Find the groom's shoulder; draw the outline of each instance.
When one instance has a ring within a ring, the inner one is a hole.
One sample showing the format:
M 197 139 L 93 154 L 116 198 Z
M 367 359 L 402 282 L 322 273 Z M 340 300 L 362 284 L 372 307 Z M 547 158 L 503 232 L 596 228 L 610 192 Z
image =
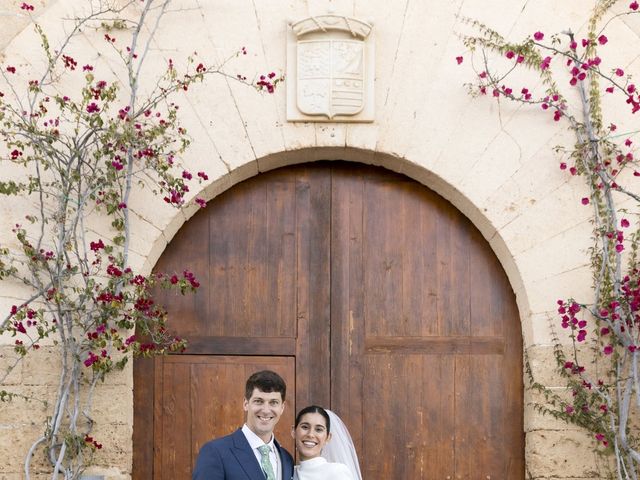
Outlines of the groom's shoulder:
M 205 447 L 214 449 L 219 448 L 223 448 L 233 446 L 237 439 L 239 435 L 243 436 L 241 429 L 239 429 L 229 434 L 221 437 L 214 438 L 203 445 L 203 449 Z

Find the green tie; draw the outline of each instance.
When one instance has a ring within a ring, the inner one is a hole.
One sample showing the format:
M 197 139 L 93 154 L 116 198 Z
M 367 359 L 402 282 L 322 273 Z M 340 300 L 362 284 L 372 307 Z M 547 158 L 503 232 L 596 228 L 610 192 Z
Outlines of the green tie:
M 269 456 L 270 448 L 269 446 L 265 444 L 257 448 L 261 454 L 261 462 L 260 460 L 261 467 L 266 476 L 266 480 L 275 480 L 275 476 L 273 470 Z

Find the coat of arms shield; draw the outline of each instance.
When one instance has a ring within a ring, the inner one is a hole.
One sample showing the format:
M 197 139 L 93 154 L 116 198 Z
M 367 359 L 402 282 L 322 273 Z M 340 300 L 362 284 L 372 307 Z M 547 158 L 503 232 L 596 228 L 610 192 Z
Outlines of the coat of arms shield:
M 330 119 L 337 115 L 355 115 L 363 109 L 364 103 L 364 45 L 362 41 L 354 40 L 315 40 L 317 41 L 298 41 L 298 56 L 297 60 L 298 74 L 297 104 L 300 111 L 308 115 L 325 115 Z
M 352 121 L 360 122 L 373 121 L 373 57 L 372 46 L 366 42 L 371 30 L 371 25 L 356 19 L 334 15 L 324 15 L 303 20 L 292 25 L 292 32 L 296 35 L 295 42 L 290 43 L 288 57 L 287 90 L 288 94 L 287 117 L 290 121 Z

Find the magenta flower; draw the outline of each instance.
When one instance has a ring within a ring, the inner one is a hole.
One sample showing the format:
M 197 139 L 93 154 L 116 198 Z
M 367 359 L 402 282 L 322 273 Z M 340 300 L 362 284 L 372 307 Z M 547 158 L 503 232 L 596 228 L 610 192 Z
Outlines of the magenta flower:
M 600 45 L 604 45 L 608 42 L 608 38 L 604 35 L 600 35 L 598 38 L 598 41 Z
M 16 68 L 12 66 L 8 66 L 7 68 L 6 66 L 6 71 L 10 73 L 15 74 L 16 70 Z
M 104 249 L 105 247 L 104 243 L 103 243 L 102 239 L 99 239 L 98 242 L 95 242 L 91 241 L 90 244 L 90 249 L 95 252 L 99 251 L 100 249 Z
M 634 0 L 629 6 L 630 9 L 636 11 L 634 10 L 638 10 L 639 5 L 637 1 Z
M 201 179 L 207 181 L 209 177 L 208 176 L 205 172 L 201 171 L 197 173 L 197 176 L 201 178 Z
M 626 219 L 624 218 L 622 219 L 621 220 L 621 227 L 626 228 L 630 226 L 630 222 Z
M 584 197 L 581 199 L 581 203 L 584 205 L 588 205 L 590 202 L 589 198 L 588 197 Z
M 511 59 L 515 57 L 515 53 L 512 51 L 507 51 L 505 55 L 507 57 L 505 58 Z
M 112 167 L 116 170 L 119 171 L 123 169 L 124 165 L 120 162 L 116 160 L 115 160 L 111 162 Z
M 574 408 L 572 406 L 568 405 L 565 408 L 565 412 L 568 414 L 572 414 L 574 412 Z
M 207 204 L 205 200 L 201 198 L 196 198 L 195 201 L 201 208 L 205 208 Z
M 96 103 L 94 102 L 93 102 L 88 105 L 87 104 L 86 111 L 89 113 L 96 113 L 100 111 L 100 109 Z
M 622 77 L 624 75 L 624 71 L 620 68 L 616 68 L 615 72 L 614 72 L 616 76 Z
M 456 59 L 457 64 L 460 65 L 462 62 L 463 64 L 463 57 L 461 56 L 457 56 Z
M 543 40 L 544 36 L 544 33 L 543 33 L 539 31 L 535 32 L 533 36 L 536 41 L 540 41 Z
M 549 68 L 550 66 L 551 58 L 552 57 L 548 56 L 544 58 L 540 65 L 541 70 L 545 70 Z
M 604 346 L 603 353 L 606 355 L 611 355 L 613 352 L 613 347 L 611 344 Z
M 22 10 L 29 11 L 34 11 L 34 6 L 23 2 L 20 7 Z

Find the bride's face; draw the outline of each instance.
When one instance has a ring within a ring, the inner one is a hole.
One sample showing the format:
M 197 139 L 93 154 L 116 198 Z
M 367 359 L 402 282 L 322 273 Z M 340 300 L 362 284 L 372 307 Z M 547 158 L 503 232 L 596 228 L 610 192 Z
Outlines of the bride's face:
M 328 434 L 324 417 L 318 413 L 306 413 L 301 418 L 298 426 L 292 429 L 292 435 L 295 441 L 296 447 L 301 460 L 306 460 L 320 456 L 322 449 L 330 438 L 330 432 Z

